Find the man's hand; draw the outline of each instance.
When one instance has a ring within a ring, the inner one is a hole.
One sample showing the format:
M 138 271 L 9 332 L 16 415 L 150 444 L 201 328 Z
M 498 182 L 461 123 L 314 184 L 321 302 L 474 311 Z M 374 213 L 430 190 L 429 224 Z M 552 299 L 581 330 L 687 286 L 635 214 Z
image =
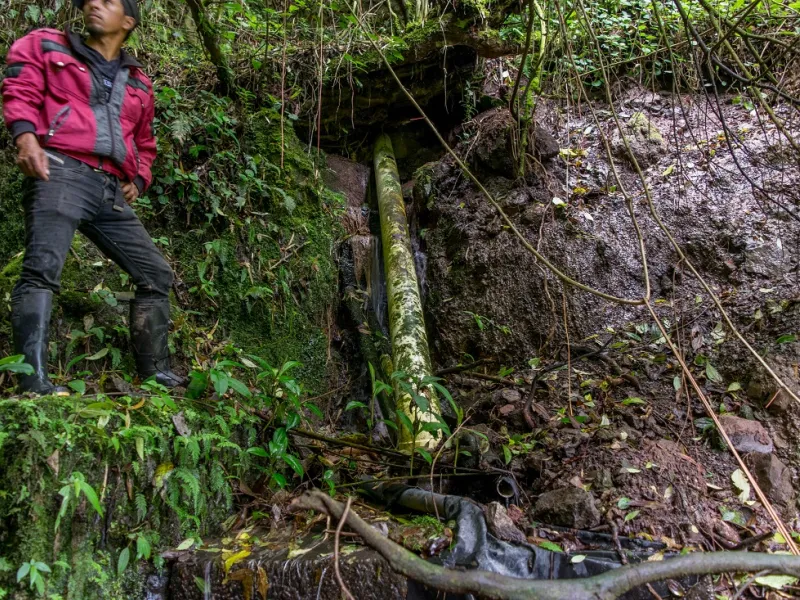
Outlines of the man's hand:
M 19 136 L 16 140 L 16 144 L 18 151 L 16 163 L 26 176 L 39 178 L 45 181 L 49 181 L 49 161 L 36 136 L 34 133 L 27 132 Z
M 129 204 L 133 203 L 138 197 L 139 193 L 138 187 L 134 183 L 130 182 L 122 183 L 122 189 L 125 200 Z

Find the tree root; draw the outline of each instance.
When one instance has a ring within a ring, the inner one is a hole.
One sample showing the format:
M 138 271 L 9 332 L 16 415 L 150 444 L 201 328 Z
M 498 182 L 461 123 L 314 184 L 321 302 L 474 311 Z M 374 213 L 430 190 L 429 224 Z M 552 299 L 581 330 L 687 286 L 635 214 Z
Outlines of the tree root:
M 453 594 L 471 594 L 499 600 L 554 600 L 568 598 L 572 600 L 612 600 L 636 587 L 668 578 L 729 572 L 762 572 L 777 573 L 800 577 L 800 557 L 742 552 L 697 553 L 656 562 L 645 562 L 618 568 L 594 577 L 560 581 L 519 579 L 484 571 L 464 571 L 449 569 L 428 562 L 386 538 L 352 511 L 347 514 L 344 506 L 319 490 L 311 490 L 293 501 L 291 510 L 314 510 L 338 520 L 344 516 L 349 526 L 386 560 L 394 571 L 430 587 Z

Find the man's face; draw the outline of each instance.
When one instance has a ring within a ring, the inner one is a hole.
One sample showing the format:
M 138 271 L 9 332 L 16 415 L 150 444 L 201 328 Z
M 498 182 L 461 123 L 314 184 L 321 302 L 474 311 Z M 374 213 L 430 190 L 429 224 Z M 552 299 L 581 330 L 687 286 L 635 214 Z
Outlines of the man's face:
M 86 0 L 83 6 L 83 12 L 86 29 L 94 37 L 109 35 L 113 36 L 121 32 L 127 33 L 135 27 L 135 20 L 131 17 L 126 15 L 121 0 Z

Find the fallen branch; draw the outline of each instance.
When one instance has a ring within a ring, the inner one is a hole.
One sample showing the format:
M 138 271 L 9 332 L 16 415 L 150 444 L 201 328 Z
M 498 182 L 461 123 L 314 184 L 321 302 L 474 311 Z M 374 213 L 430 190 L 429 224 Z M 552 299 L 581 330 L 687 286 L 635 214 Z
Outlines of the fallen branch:
M 741 552 L 695 553 L 662 561 L 645 562 L 618 568 L 591 578 L 555 581 L 547 580 L 526 580 L 484 571 L 468 571 L 454 570 L 430 563 L 391 541 L 359 517 L 353 510 L 346 515 L 348 526 L 361 536 L 365 543 L 381 554 L 393 570 L 425 585 L 452 594 L 470 594 L 500 600 L 557 600 L 567 598 L 574 600 L 613 600 L 636 587 L 669 578 L 730 572 L 745 572 L 750 573 L 763 571 L 800 577 L 800 557 Z M 318 490 L 311 490 L 293 501 L 291 510 L 313 510 L 339 520 L 346 514 L 346 507 Z

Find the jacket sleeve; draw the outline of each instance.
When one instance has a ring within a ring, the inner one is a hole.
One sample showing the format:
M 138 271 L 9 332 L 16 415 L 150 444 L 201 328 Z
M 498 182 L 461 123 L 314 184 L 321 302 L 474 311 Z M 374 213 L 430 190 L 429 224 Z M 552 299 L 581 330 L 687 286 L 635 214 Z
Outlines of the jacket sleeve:
M 155 159 L 157 150 L 157 142 L 152 130 L 154 115 L 154 95 L 152 89 L 148 86 L 149 89 L 148 100 L 145 104 L 143 117 L 136 129 L 134 133 L 134 139 L 139 157 L 139 168 L 138 175 L 134 180 L 141 194 L 151 185 L 153 177 L 151 171 L 152 165 Z
M 5 123 L 15 136 L 28 131 L 35 131 L 35 125 L 39 120 L 39 114 L 43 103 L 45 87 L 44 63 L 39 36 L 30 34 L 18 40 L 11 46 L 6 58 L 6 76 L 2 83 L 3 110 Z

